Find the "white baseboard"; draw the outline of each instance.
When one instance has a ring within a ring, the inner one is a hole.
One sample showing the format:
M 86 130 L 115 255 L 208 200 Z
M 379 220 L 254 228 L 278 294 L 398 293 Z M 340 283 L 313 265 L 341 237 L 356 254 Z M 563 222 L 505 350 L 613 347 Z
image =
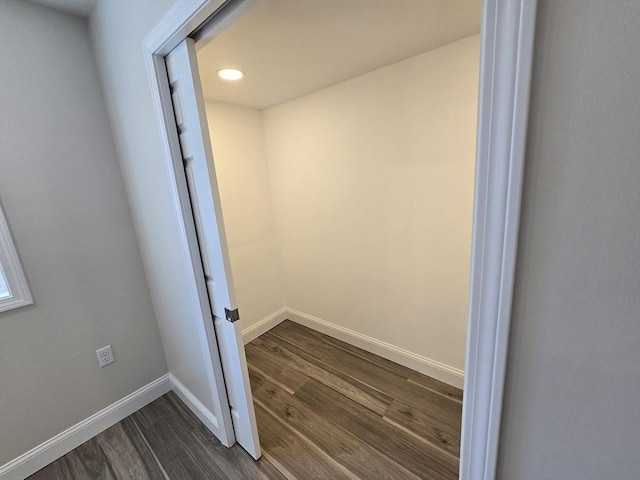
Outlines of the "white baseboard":
M 48 465 L 77 447 L 166 393 L 171 389 L 168 373 L 87 418 L 0 467 L 0 480 L 22 480 Z
M 368 336 L 287 307 L 286 314 L 287 319 L 323 333 L 407 367 L 458 388 L 463 388 L 464 378 L 463 370 L 453 367 Z
M 181 382 L 177 380 L 173 374 L 169 374 L 169 379 L 173 390 L 183 402 L 199 419 L 210 430 L 217 436 L 219 437 L 219 422 L 213 413 L 201 403 L 191 391 L 184 386 Z
M 287 319 L 287 308 L 281 308 L 281 309 L 242 331 L 243 341 L 245 345 Z
M 343 327 L 288 307 L 284 307 L 248 328 L 242 331 L 243 341 L 245 345 L 287 319 L 321 332 L 412 369 L 456 387 L 462 388 L 464 381 L 464 372 L 460 369 L 453 367 L 368 336 Z

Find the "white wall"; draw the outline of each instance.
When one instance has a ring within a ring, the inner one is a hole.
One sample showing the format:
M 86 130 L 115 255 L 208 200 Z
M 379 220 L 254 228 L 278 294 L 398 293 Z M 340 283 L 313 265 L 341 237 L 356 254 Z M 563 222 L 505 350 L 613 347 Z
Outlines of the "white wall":
M 0 314 L 0 466 L 12 459 L 168 372 L 166 365 L 111 132 L 93 58 L 85 20 L 30 3 L 1 0 L 0 5 L 0 188 L 4 209 L 36 304 Z M 98 367 L 95 349 L 112 344 L 117 363 L 102 369 Z
M 279 261 L 279 257 L 262 125 L 261 112 L 255 109 L 207 101 L 206 108 L 214 156 L 215 167 L 224 215 L 224 219 L 242 328 L 245 329 L 273 314 L 284 306 Z
M 458 369 L 463 369 L 469 272 L 479 52 L 479 36 L 476 35 L 263 111 L 263 122 L 282 264 L 286 306 Z
M 640 3 L 633 1 L 543 1 L 539 2 L 521 228 L 500 451 L 499 478 L 511 480 L 526 479 L 639 479 L 640 475 L 640 55 Z

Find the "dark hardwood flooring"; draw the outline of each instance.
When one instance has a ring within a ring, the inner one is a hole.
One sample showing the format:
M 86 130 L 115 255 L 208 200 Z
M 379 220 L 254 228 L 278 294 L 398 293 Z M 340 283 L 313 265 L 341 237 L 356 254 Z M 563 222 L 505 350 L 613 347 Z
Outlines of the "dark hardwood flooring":
M 250 374 L 263 456 L 257 463 L 237 445 L 228 450 L 212 435 L 172 392 L 155 401 L 92 439 L 32 476 L 31 480 L 138 479 L 236 479 L 241 480 L 260 479 L 287 480 L 328 479 L 396 480 L 409 479 L 456 479 L 458 470 L 462 394 L 460 390 L 340 341 L 289 321 L 285 322 L 245 346 Z
M 256 408 L 260 436 L 266 457 L 279 467 L 288 478 L 427 479 L 457 479 L 462 401 L 462 391 L 448 385 L 328 336 L 289 321 L 286 321 L 245 346 Z M 302 451 L 293 455 L 286 447 L 296 440 Z M 322 466 L 330 471 L 310 475 Z M 278 430 L 277 442 L 271 435 Z M 279 439 L 286 433 L 286 441 Z

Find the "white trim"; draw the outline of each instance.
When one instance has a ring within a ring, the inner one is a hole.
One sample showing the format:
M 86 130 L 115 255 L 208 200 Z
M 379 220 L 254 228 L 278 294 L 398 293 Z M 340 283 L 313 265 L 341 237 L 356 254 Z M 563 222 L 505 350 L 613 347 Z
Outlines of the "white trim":
M 153 29 L 145 38 L 143 42 L 145 52 L 163 57 L 167 54 L 202 25 L 211 16 L 221 7 L 225 5 L 225 0 L 178 0 Z
M 196 43 L 196 49 L 199 50 L 205 46 L 223 31 L 235 22 L 258 4 L 261 0 L 235 0 L 233 5 L 227 5 L 224 10 L 207 22 L 199 27 L 192 37 Z
M 215 433 L 220 430 L 219 423 L 215 415 L 200 402 L 195 395 L 180 382 L 173 374 L 169 374 L 169 379 L 173 390 L 185 404 L 199 419 L 210 430 Z
M 528 109 L 536 10 L 536 0 L 484 0 L 481 49 L 475 198 L 473 224 L 472 257 L 469 306 L 461 446 L 460 479 L 495 479 L 511 310 L 514 283 Z
M 22 480 L 33 474 L 118 422 L 170 391 L 169 375 L 166 374 L 87 418 L 0 467 L 0 480 Z
M 243 342 L 245 345 L 287 319 L 287 308 L 281 308 L 281 309 L 268 316 L 242 331 Z
M 0 312 L 6 311 L 28 305 L 33 304 L 33 299 L 15 248 L 3 210 L 1 203 L 0 206 L 0 275 L 4 274 L 3 276 L 6 282 L 10 295 L 0 299 Z
M 464 372 L 459 369 L 409 351 L 374 338 L 343 327 L 291 308 L 287 308 L 287 319 L 333 337 L 377 355 L 459 388 L 463 387 Z

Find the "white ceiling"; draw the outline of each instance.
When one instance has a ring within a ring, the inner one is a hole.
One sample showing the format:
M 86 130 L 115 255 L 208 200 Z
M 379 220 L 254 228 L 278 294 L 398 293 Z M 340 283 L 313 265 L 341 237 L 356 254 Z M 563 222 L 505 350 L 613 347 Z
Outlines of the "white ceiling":
M 33 2 L 76 15 L 87 17 L 91 12 L 97 0 L 30 0 Z
M 198 59 L 205 98 L 262 109 L 281 103 L 480 32 L 481 0 L 262 0 L 259 4 L 212 41 L 198 50 Z M 222 67 L 236 67 L 246 72 L 245 78 L 237 82 L 222 81 L 215 72 Z

